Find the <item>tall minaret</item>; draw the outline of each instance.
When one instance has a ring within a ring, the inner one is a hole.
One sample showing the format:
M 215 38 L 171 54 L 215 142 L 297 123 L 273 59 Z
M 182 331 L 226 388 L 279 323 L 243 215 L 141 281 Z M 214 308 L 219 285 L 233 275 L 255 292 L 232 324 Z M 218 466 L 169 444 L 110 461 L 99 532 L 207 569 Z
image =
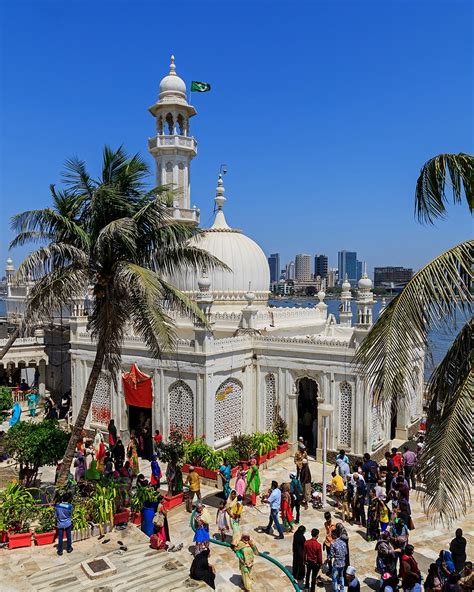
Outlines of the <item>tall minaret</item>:
M 348 280 L 348 276 L 346 272 L 344 281 L 342 284 L 341 303 L 340 308 L 340 312 L 339 316 L 341 325 L 350 327 L 352 321 L 351 298 L 352 298 L 351 291 L 351 285 Z
M 357 327 L 360 329 L 364 329 L 369 330 L 373 323 L 372 316 L 372 308 L 374 303 L 372 289 L 372 282 L 368 276 L 366 266 L 364 272 L 358 283 L 358 292 L 356 304 L 357 304 Z
M 7 260 L 6 264 L 5 273 L 7 285 L 7 295 L 11 297 L 11 289 L 15 272 L 14 266 L 11 257 L 8 257 Z
M 187 103 L 185 82 L 176 74 L 175 57 L 171 55 L 170 73 L 161 80 L 159 88 L 159 100 L 148 109 L 156 119 L 156 136 L 149 139 L 149 151 L 154 156 L 156 164 L 156 179 L 157 185 L 168 185 L 175 190 L 173 217 L 181 222 L 194 223 L 199 223 L 199 210 L 190 206 L 190 163 L 197 153 L 197 142 L 189 133 L 189 119 L 196 114 L 195 108 Z

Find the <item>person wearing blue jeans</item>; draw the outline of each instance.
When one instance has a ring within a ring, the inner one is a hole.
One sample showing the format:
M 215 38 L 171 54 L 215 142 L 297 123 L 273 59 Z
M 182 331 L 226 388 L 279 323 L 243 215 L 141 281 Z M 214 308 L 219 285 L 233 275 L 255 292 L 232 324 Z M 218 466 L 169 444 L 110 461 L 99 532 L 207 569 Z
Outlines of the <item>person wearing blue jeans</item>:
M 283 529 L 278 519 L 278 514 L 280 510 L 281 500 L 281 492 L 276 481 L 272 481 L 271 488 L 271 492 L 267 499 L 263 500 L 270 505 L 270 517 L 268 525 L 266 529 L 267 534 L 270 534 L 270 530 L 273 522 L 279 534 L 278 539 L 284 539 Z
M 347 546 L 341 538 L 336 538 L 330 547 L 330 549 L 332 560 L 332 587 L 334 592 L 344 592 L 344 575 L 347 552 Z
M 66 534 L 66 549 L 67 553 L 71 553 L 73 551 L 71 538 L 73 505 L 65 498 L 55 506 L 56 521 L 58 540 L 57 553 L 60 557 L 63 553 L 63 538 L 65 532 Z

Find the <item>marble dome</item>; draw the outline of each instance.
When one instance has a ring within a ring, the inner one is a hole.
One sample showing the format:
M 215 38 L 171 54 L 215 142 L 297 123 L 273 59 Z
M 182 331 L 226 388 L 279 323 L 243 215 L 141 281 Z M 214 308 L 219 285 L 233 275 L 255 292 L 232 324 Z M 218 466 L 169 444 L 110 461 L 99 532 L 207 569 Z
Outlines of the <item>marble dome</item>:
M 172 55 L 169 74 L 161 80 L 159 88 L 159 97 L 161 101 L 171 97 L 177 97 L 186 100 L 186 87 L 185 83 L 176 73 L 175 59 Z
M 207 271 L 210 283 L 209 290 L 214 298 L 214 306 L 218 304 L 241 308 L 247 305 L 267 305 L 269 293 L 270 275 L 267 258 L 259 245 L 240 231 L 229 227 L 224 216 L 223 205 L 225 201 L 222 177 L 219 178 L 215 201 L 217 205 L 217 213 L 212 227 L 204 231 L 194 241 L 196 245 L 212 254 L 229 267 L 231 271 L 216 269 Z M 184 274 L 173 282 L 179 289 L 195 297 L 199 291 L 200 272 Z M 256 298 L 249 300 L 245 295 L 251 291 Z

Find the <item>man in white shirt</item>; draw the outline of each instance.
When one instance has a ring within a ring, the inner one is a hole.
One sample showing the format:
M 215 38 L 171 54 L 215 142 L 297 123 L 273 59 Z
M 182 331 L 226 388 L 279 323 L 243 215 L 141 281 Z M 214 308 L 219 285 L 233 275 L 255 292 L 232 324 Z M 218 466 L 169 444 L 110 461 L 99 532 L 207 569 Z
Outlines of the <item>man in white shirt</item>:
M 278 539 L 284 539 L 283 529 L 278 519 L 278 515 L 280 510 L 281 500 L 281 492 L 276 481 L 272 481 L 271 488 L 271 492 L 269 496 L 263 502 L 270 504 L 270 517 L 268 525 L 265 532 L 270 535 L 272 524 L 273 522 L 279 534 Z

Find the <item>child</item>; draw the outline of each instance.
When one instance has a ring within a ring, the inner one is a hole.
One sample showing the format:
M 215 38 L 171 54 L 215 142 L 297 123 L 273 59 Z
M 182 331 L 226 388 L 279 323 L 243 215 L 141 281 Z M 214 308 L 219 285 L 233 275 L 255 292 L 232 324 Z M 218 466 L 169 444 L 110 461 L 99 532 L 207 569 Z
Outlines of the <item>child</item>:
M 227 518 L 226 501 L 221 501 L 218 508 L 216 518 L 216 523 L 219 530 L 222 542 L 226 540 L 226 531 L 229 531 L 229 529 Z

